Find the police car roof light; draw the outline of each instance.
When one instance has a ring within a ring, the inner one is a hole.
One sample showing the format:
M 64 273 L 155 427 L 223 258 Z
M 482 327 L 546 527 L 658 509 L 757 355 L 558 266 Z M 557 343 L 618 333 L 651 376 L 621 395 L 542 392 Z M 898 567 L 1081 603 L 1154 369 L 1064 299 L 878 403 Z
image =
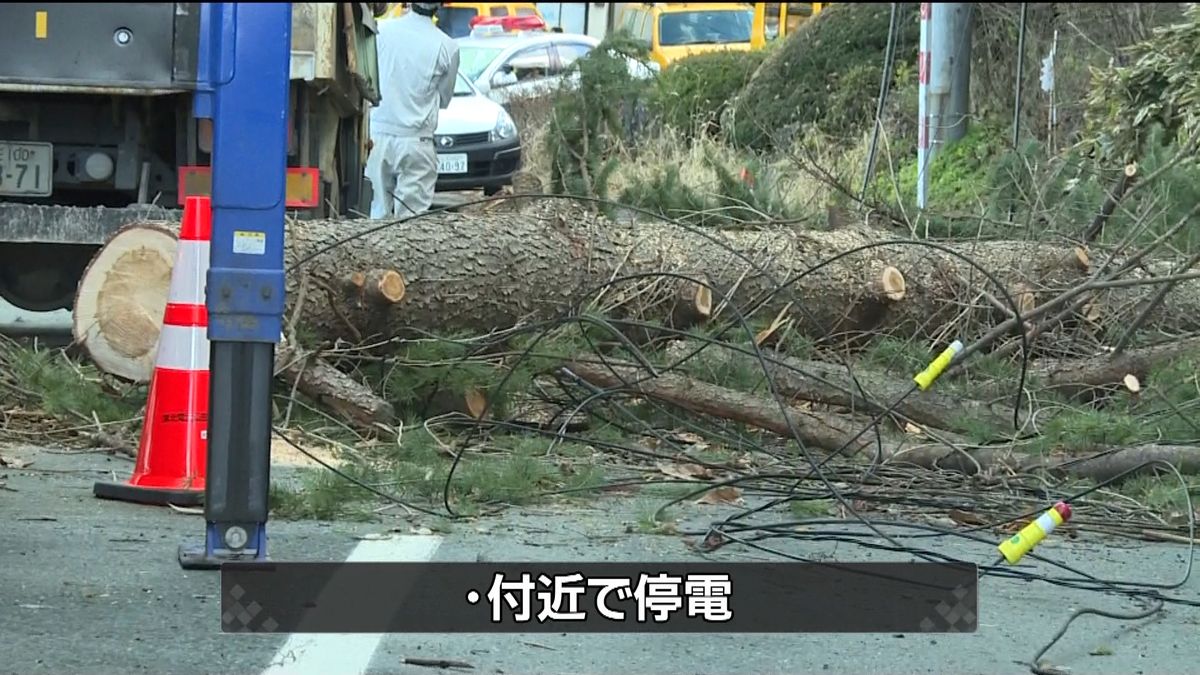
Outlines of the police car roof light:
M 472 33 L 476 30 L 487 27 L 496 27 L 499 31 L 483 33 L 485 36 L 499 33 L 510 32 L 542 31 L 546 30 L 546 23 L 542 18 L 535 16 L 517 16 L 491 17 L 477 16 L 470 21 Z

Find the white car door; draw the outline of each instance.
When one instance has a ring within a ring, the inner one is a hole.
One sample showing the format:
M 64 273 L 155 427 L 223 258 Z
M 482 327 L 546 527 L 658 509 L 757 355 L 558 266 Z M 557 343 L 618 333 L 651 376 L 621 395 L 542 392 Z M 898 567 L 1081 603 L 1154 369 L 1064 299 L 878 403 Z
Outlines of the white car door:
M 574 62 L 590 53 L 595 45 L 584 42 L 562 42 L 554 44 L 564 73 L 568 71 Z M 626 57 L 630 75 L 635 79 L 646 79 L 654 76 L 656 63 L 652 62 L 644 63 L 636 59 Z M 579 77 L 577 70 L 566 75 L 568 86 L 578 86 Z
M 499 66 L 493 75 L 488 96 L 502 105 L 515 98 L 529 98 L 551 93 L 557 86 L 561 78 L 561 70 L 548 44 L 541 44 L 516 51 Z

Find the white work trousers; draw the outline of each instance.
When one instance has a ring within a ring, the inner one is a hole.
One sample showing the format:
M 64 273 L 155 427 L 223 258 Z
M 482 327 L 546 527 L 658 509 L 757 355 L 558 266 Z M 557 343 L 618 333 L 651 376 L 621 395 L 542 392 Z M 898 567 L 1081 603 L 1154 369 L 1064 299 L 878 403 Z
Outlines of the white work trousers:
M 366 167 L 366 177 L 371 181 L 373 196 L 370 215 L 372 219 L 382 219 L 390 217 L 404 217 L 429 210 L 432 204 L 438 172 L 437 154 L 432 138 L 404 137 L 378 133 L 373 139 L 373 146 L 369 154 Z

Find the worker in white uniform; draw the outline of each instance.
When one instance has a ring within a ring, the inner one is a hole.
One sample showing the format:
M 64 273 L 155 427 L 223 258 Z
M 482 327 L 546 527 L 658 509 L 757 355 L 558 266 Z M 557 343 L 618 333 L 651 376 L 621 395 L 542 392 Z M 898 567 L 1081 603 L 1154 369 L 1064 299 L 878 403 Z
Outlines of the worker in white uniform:
M 370 121 L 371 144 L 366 167 L 366 176 L 372 184 L 373 197 L 371 211 L 372 219 L 411 215 L 431 208 L 438 172 L 438 165 L 434 137 L 440 110 L 446 108 L 452 99 L 459 66 L 459 49 L 457 43 L 435 25 L 432 19 L 441 3 L 409 3 L 410 10 L 400 17 L 379 22 L 377 38 L 378 66 L 381 100 L 371 112 Z

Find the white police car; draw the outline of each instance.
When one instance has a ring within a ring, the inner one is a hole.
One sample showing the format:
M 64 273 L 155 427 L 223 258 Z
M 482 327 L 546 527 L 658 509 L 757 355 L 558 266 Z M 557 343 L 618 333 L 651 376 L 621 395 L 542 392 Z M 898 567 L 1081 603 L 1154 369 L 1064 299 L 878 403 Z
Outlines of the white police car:
M 506 104 L 513 99 L 536 97 L 550 93 L 562 86 L 572 64 L 587 54 L 599 44 L 599 40 L 585 35 L 538 31 L 504 32 L 500 26 L 478 26 L 469 37 L 458 39 L 460 58 L 460 72 L 465 74 L 479 92 L 500 104 Z M 652 77 L 657 70 L 657 64 L 640 62 L 634 59 L 627 59 L 632 76 L 642 78 Z
M 454 97 L 447 109 L 441 111 L 434 139 L 438 157 L 437 191 L 456 191 L 482 189 L 486 195 L 493 195 L 503 187 L 511 184 L 521 165 L 521 145 L 519 133 L 511 117 L 503 107 L 482 94 L 472 85 L 461 71 L 456 83 Z

